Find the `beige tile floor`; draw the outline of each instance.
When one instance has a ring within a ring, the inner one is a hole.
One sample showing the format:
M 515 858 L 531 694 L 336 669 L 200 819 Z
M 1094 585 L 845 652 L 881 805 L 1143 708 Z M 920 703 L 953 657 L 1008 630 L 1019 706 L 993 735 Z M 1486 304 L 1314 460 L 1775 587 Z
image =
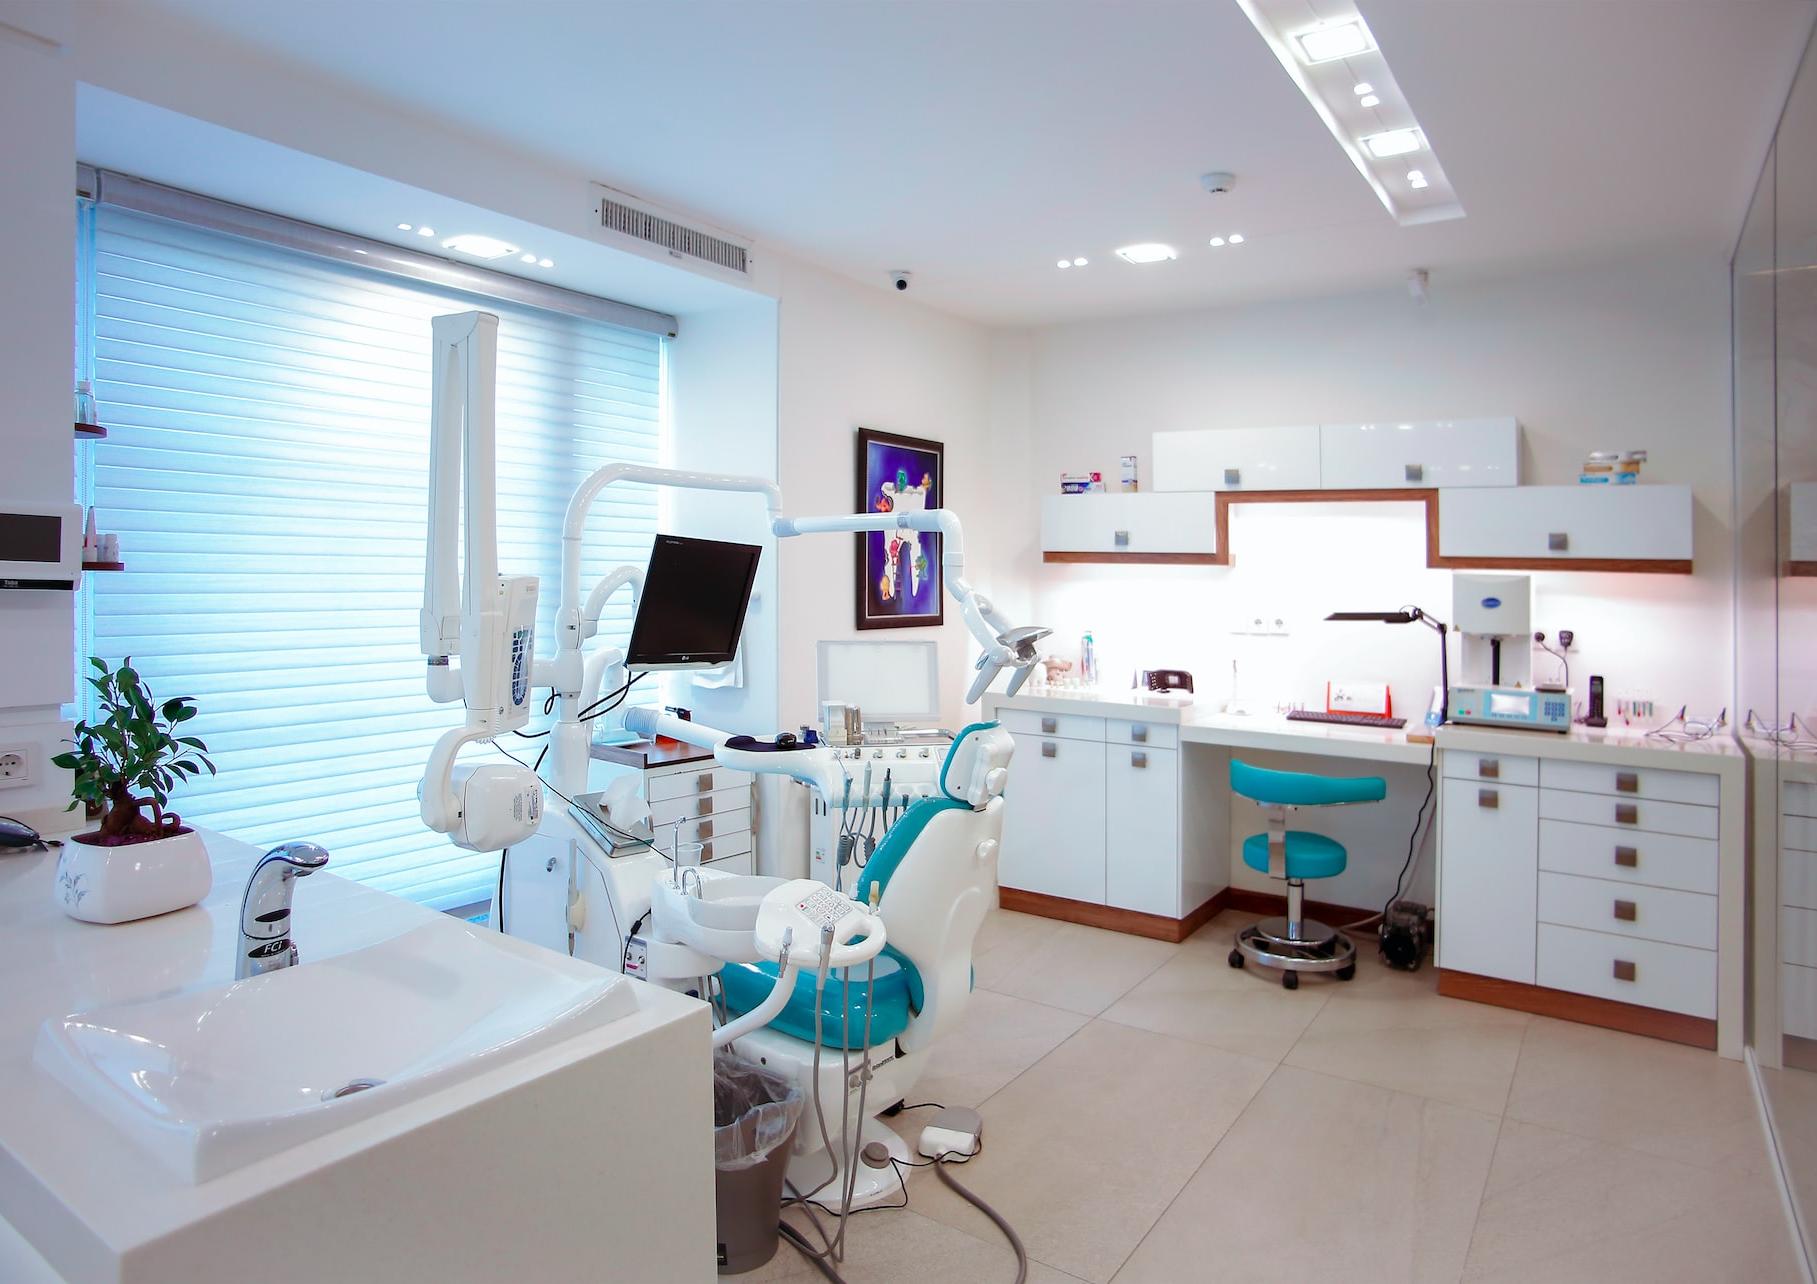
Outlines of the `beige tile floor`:
M 1744 1067 L 1689 1048 L 1438 997 L 1434 972 L 1396 973 L 1365 956 L 1353 983 L 1312 980 L 1285 992 L 1274 973 L 1228 968 L 1230 937 L 1250 916 L 1226 914 L 1178 946 L 1004 912 L 994 913 L 978 938 L 975 996 L 963 1027 L 938 1049 L 916 1098 L 977 1107 L 985 1117 L 985 1151 L 957 1174 L 1010 1218 L 1029 1247 L 1033 1282 L 1155 1282 L 1310 1278 L 1333 1273 L 1358 1281 L 1795 1281 L 1800 1278 Z M 849 1281 L 1011 1281 L 1015 1262 L 993 1226 L 924 1171 L 908 1178 L 909 1208 L 854 1216 L 842 1276 Z M 819 1279 L 813 1268 L 788 1246 L 750 1280 Z M 925 1119 L 903 1115 L 897 1129 L 912 1139 Z

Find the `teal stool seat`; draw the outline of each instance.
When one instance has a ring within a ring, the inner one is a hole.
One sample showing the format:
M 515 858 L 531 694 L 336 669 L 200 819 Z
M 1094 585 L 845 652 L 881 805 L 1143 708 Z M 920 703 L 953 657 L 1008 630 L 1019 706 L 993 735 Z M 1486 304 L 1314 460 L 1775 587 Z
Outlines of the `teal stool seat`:
M 1288 831 L 1285 836 L 1287 878 L 1300 879 L 1333 877 L 1345 871 L 1348 853 L 1342 844 L 1324 835 L 1305 831 Z M 1250 868 L 1266 874 L 1269 868 L 1268 834 L 1258 833 L 1245 839 L 1243 846 L 1243 859 Z
M 907 960 L 887 946 L 875 961 L 875 974 L 870 986 L 872 1005 L 869 1041 L 873 1047 L 894 1040 L 905 1030 L 918 1005 L 919 977 Z M 821 1005 L 821 1038 L 826 1048 L 864 1049 L 867 965 L 850 969 L 849 986 L 840 970 L 828 977 Z M 774 961 L 727 964 L 719 973 L 728 1010 L 738 1015 L 756 1008 L 771 994 L 778 970 Z M 815 994 L 819 974 L 809 969 L 797 972 L 792 995 L 768 1027 L 810 1044 L 815 1038 Z
M 1280 771 L 1255 767 L 1234 759 L 1230 765 L 1230 785 L 1234 791 L 1261 804 L 1293 807 L 1330 805 L 1381 801 L 1386 797 L 1386 783 L 1381 777 L 1331 777 L 1308 773 Z

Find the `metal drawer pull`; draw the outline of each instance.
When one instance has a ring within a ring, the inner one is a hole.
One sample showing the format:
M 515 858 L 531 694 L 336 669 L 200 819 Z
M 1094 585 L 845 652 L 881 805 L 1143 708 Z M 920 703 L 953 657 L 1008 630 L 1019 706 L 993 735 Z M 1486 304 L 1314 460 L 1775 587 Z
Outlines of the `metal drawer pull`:
M 697 823 L 696 827 L 696 839 L 701 840 L 707 840 L 713 837 L 713 820 L 704 820 Z
M 1638 864 L 1638 848 L 1623 846 L 1617 846 L 1614 851 L 1614 863 L 1618 866 L 1629 868 L 1636 868 Z
M 1633 794 L 1638 793 L 1638 778 L 1637 773 L 1629 772 L 1618 772 L 1615 779 L 1615 787 L 1618 792 Z
M 696 816 L 708 816 L 712 814 L 714 810 L 714 802 L 710 795 L 700 799 L 697 805 L 696 812 Z
M 1638 807 L 1633 804 L 1617 804 L 1615 808 L 1615 823 L 1626 825 L 1633 825 L 1638 823 Z
M 1637 904 L 1633 901 L 1617 899 L 1613 903 L 1613 915 L 1616 920 L 1626 922 L 1635 922 L 1637 918 Z
M 1488 779 L 1499 779 L 1499 760 L 1495 759 L 1485 758 L 1479 760 L 1479 776 Z
M 711 842 L 706 842 L 702 844 L 701 859 L 703 863 L 714 859 L 713 852 L 713 846 Z
M 1137 743 L 1147 743 L 1149 736 L 1149 728 L 1145 725 L 1134 725 L 1131 730 L 1131 740 Z
M 1113 541 L 1115 545 L 1120 548 L 1129 546 L 1129 532 L 1126 530 L 1118 530 L 1113 532 Z
M 1478 794 L 1478 801 L 1479 807 L 1490 809 L 1499 809 L 1499 791 L 1490 789 L 1481 789 Z
M 1052 717 L 1043 717 L 1040 724 L 1041 730 L 1044 734 L 1054 734 L 1057 730 L 1057 719 Z
M 1637 974 L 1636 964 L 1631 961 L 1618 959 L 1613 962 L 1612 974 L 1615 980 L 1626 982 L 1635 982 Z
M 1133 768 L 1144 769 L 1148 766 L 1148 757 L 1145 752 L 1137 751 L 1132 751 L 1131 756 L 1131 764 Z
M 714 784 L 712 773 L 703 773 L 697 776 L 696 786 L 697 792 L 711 792 Z
M 1044 758 L 1054 758 L 1057 754 L 1057 747 L 1052 741 L 1047 742 L 1043 742 L 1041 751 Z
M 1556 552 L 1568 551 L 1568 535 L 1563 532 L 1550 532 L 1547 538 L 1549 551 Z
M 1224 484 L 1227 486 L 1235 486 L 1240 485 L 1241 474 L 1240 469 L 1234 468 L 1227 468 L 1223 470 Z
M 1405 480 L 1411 482 L 1418 482 L 1423 480 L 1423 464 L 1406 464 L 1405 469 Z

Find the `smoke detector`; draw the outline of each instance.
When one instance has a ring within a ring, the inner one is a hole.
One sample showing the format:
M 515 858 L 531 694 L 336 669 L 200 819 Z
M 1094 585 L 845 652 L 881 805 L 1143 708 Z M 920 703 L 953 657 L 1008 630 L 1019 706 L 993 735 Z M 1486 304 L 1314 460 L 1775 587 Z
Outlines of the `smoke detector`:
M 1234 174 L 1226 171 L 1214 171 L 1202 175 L 1200 180 L 1201 184 L 1209 194 L 1216 195 L 1226 194 L 1231 191 L 1236 180 Z

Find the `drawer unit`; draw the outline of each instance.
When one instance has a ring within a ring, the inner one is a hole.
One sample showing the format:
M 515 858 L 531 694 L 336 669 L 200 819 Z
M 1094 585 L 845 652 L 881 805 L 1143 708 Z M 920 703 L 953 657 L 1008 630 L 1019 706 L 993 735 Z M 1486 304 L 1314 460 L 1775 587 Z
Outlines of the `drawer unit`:
M 1216 496 L 1206 492 L 1144 492 L 1043 496 L 1041 516 L 1041 546 L 1043 553 L 1170 556 L 1205 559 L 1216 553 Z
M 1717 954 L 1713 951 L 1546 923 L 1538 926 L 1537 983 L 1543 987 L 1577 993 L 1709 1019 L 1716 1016 Z
M 1625 833 L 1604 825 L 1542 819 L 1540 829 L 1539 862 L 1541 869 L 1565 874 L 1714 895 L 1718 889 L 1719 844 L 1714 840 L 1645 832 Z
M 1817 785 L 1803 781 L 1783 781 L 1780 786 L 1781 792 L 1781 812 L 1788 816 L 1817 817 Z
M 1064 713 L 1047 713 L 1021 709 L 1000 709 L 997 714 L 998 720 L 1004 728 L 1019 738 L 1023 735 L 1097 741 L 1105 740 L 1105 719 L 1101 717 Z M 1020 767 L 1020 756 L 1016 763 Z
M 1786 964 L 1780 968 L 1781 987 L 1782 1030 L 1786 1035 L 1809 1039 L 1817 1039 L 1817 969 Z
M 1784 849 L 1780 855 L 1780 901 L 1782 905 L 1817 910 L 1817 853 Z
M 1176 749 L 1179 744 L 1179 727 L 1174 724 L 1121 719 L 1108 719 L 1105 724 L 1105 740 L 1110 746 L 1129 745 L 1162 749 Z
M 1442 754 L 1442 775 L 1448 779 L 1465 779 L 1512 785 L 1533 786 L 1539 783 L 1539 760 L 1532 757 L 1501 754 L 1482 754 L 1448 750 Z
M 1548 759 L 1541 765 L 1540 782 L 1544 787 L 1578 792 L 1691 804 L 1713 807 L 1719 803 L 1720 779 L 1712 774 L 1669 770 L 1624 768 L 1589 762 Z
M 735 813 L 748 821 L 749 810 L 752 804 L 752 791 L 746 786 L 651 803 L 650 807 L 652 824 L 659 829 L 680 820 L 687 819 L 725 816 L 729 813 Z
M 1320 431 L 1317 426 L 1266 427 L 1160 432 L 1152 434 L 1154 484 L 1157 491 L 1309 490 L 1321 487 Z
M 1806 967 L 1817 967 L 1817 910 L 1782 905 L 1780 912 L 1780 956 L 1783 962 Z
M 1817 818 L 1795 815 L 1782 816 L 1781 833 L 1781 848 L 1807 852 L 1817 852 Z
M 1182 916 L 1180 865 L 1178 751 L 1123 744 L 1105 745 L 1105 903 L 1110 906 L 1176 919 Z
M 1333 489 L 1514 486 L 1519 484 L 1519 423 L 1510 417 L 1424 421 L 1393 421 L 1321 425 L 1321 485 Z
M 1616 830 L 1675 834 L 1712 840 L 1718 838 L 1718 810 L 1714 807 L 1642 800 L 1541 788 L 1540 793 L 1540 814 L 1541 818 L 1607 826 Z
M 1000 886 L 1099 905 L 1106 903 L 1106 747 L 1103 742 L 1014 733 L 1015 753 L 1009 791 L 1014 803 L 1006 808 L 999 869 Z M 1083 719 L 1100 725 L 1102 719 Z
M 654 803 L 737 788 L 748 788 L 754 779 L 750 773 L 718 766 L 711 762 L 704 762 L 696 769 L 658 775 L 648 774 L 645 783 L 647 801 Z
M 1438 898 L 1439 967 L 1530 984 L 1535 976 L 1534 933 L 1537 887 L 1538 789 L 1450 778 L 1443 783 Z
M 709 816 L 680 818 L 656 825 L 655 846 L 668 853 L 674 841 L 707 843 L 718 842 L 723 847 L 740 835 L 750 835 L 751 810 L 746 807 L 715 813 Z
M 1693 556 L 1693 503 L 1689 485 L 1583 486 L 1582 485 L 1494 487 L 1465 490 L 1441 488 L 1439 500 L 1439 551 L 1442 559 L 1512 559 L 1524 565 L 1556 561 L 1567 570 L 1573 561 L 1690 562 Z
M 1714 896 L 1544 871 L 1539 876 L 1538 915 L 1540 922 L 1711 950 L 1717 945 L 1717 902 Z

